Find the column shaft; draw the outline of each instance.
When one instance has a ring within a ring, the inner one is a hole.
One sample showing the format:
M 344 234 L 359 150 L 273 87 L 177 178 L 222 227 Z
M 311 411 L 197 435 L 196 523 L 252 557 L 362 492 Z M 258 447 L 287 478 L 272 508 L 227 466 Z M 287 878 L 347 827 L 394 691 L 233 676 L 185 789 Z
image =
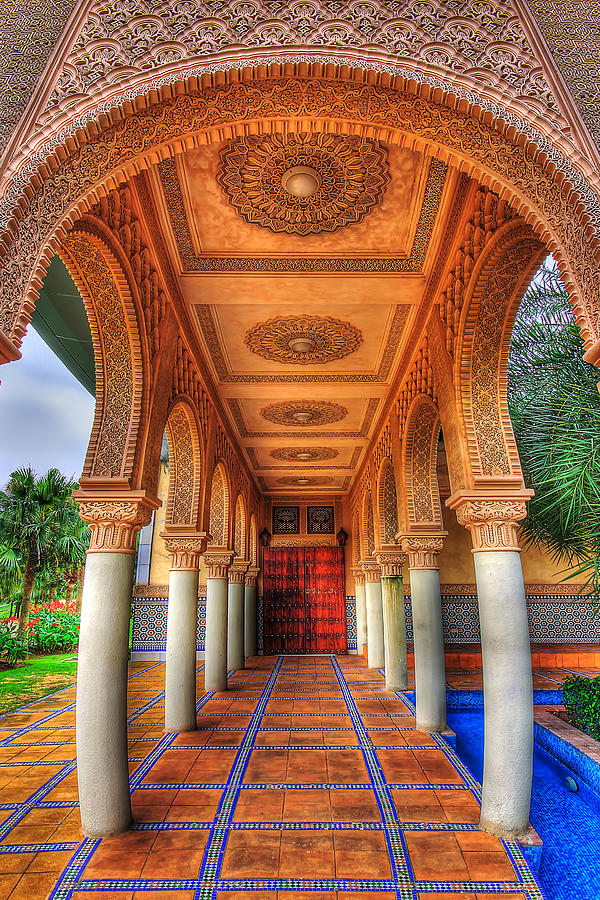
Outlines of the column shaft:
M 435 568 L 410 568 L 410 575 L 414 646 L 416 699 L 416 728 L 421 731 L 436 732 L 443 731 L 447 727 L 446 716 L 446 698 L 445 665 L 439 571 Z
M 385 670 L 386 686 L 388 690 L 401 691 L 408 689 L 407 655 L 403 584 L 401 577 L 382 577 L 381 583 L 382 589 Z
M 189 731 L 196 729 L 196 658 L 197 622 L 198 570 L 171 569 L 169 577 L 169 595 L 167 625 L 165 693 L 165 730 L 173 732 Z
M 365 585 L 366 601 L 367 634 L 368 642 L 368 668 L 381 668 L 385 665 L 382 598 L 381 581 L 367 581 Z
M 226 577 L 208 577 L 207 582 L 205 657 L 205 691 L 225 691 L 227 687 L 227 629 L 228 593 L 228 582 Z
M 253 656 L 257 655 L 257 587 L 255 583 L 245 585 L 244 610 L 244 653 L 245 657 Z
M 228 587 L 227 634 L 227 669 L 243 669 L 244 665 L 244 583 L 240 581 L 233 582 L 229 581 Z
M 357 582 L 355 586 L 356 602 L 357 647 L 357 653 L 361 655 L 363 646 L 367 644 L 367 626 L 366 603 L 366 597 L 365 586 L 364 582 Z
M 490 832 L 506 836 L 523 834 L 528 829 L 532 779 L 533 751 L 533 698 L 530 643 L 523 576 L 519 552 L 515 550 L 485 550 L 474 553 L 483 657 L 485 729 L 483 790 L 480 825 Z
M 128 828 L 132 820 L 129 785 L 127 737 L 127 677 L 129 626 L 133 580 L 134 555 L 129 552 L 88 551 L 86 560 L 78 659 L 76 718 L 77 754 L 77 771 L 82 829 L 87 837 L 101 837 L 120 833 Z

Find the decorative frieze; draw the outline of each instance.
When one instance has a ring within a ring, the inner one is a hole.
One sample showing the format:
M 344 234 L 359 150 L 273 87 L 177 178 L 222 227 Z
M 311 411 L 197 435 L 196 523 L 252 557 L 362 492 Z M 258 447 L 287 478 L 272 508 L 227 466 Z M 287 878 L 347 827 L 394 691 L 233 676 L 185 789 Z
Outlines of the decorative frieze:
M 408 554 L 409 564 L 409 569 L 435 569 L 439 568 L 438 554 L 443 549 L 443 537 L 425 536 L 403 537 L 401 542 L 403 550 Z
M 79 516 L 88 524 L 90 531 L 90 552 L 110 552 L 135 553 L 137 532 L 149 523 L 154 509 L 159 506 L 159 502 L 143 496 L 135 496 L 131 499 L 110 499 L 104 498 L 92 499 L 80 490 L 72 495 L 79 503 Z
M 465 502 L 456 509 L 458 522 L 465 526 L 471 535 L 473 546 L 473 552 L 492 550 L 503 550 L 519 551 L 518 538 L 519 523 L 526 517 L 526 503 L 522 500 L 471 500 Z
M 166 549 L 171 555 L 171 559 L 170 570 L 197 570 L 199 566 L 199 558 L 205 551 L 208 539 L 208 536 L 204 534 L 195 537 L 189 536 L 175 536 L 171 535 L 167 532 L 162 534 Z
M 207 578 L 220 579 L 228 579 L 228 570 L 231 564 L 233 557 L 233 552 L 225 548 L 214 548 L 204 552 L 204 560 L 207 570 Z
M 399 549 L 377 553 L 376 558 L 381 570 L 381 577 L 385 578 L 402 577 L 403 566 L 406 560 L 406 555 Z
M 245 576 L 249 566 L 249 562 L 245 560 L 236 558 L 229 567 L 228 572 L 228 579 L 230 583 L 241 584 L 245 584 Z
M 380 566 L 376 559 L 365 559 L 360 561 L 360 565 L 364 572 L 365 583 L 370 583 L 379 582 L 381 579 L 382 571 Z

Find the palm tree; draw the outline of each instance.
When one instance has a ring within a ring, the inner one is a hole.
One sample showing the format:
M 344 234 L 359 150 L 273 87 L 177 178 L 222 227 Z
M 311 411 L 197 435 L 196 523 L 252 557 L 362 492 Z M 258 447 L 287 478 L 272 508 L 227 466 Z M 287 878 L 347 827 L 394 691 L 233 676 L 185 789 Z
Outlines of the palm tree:
M 13 472 L 4 491 L 0 491 L 0 536 L 3 543 L 11 547 L 19 554 L 23 580 L 23 598 L 20 611 L 18 635 L 22 640 L 29 618 L 29 611 L 36 578 L 46 566 L 58 566 L 59 558 L 58 547 L 64 548 L 70 539 L 65 537 L 65 526 L 72 528 L 77 509 L 70 496 L 76 484 L 68 480 L 59 470 L 52 468 L 41 478 L 29 467 L 22 467 Z
M 525 546 L 537 546 L 550 552 L 555 561 L 565 563 L 568 578 L 583 577 L 587 588 L 600 598 L 600 399 L 597 369 L 583 361 L 584 348 L 580 333 L 573 319 L 568 296 L 554 266 L 544 265 L 536 277 L 523 300 L 515 325 L 509 358 L 508 382 L 510 411 L 526 483 L 535 490 L 522 530 Z

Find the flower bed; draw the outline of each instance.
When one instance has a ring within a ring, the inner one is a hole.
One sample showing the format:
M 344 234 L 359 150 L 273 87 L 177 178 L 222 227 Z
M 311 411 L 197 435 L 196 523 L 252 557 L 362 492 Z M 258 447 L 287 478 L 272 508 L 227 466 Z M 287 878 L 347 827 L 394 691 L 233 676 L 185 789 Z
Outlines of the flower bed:
M 15 666 L 30 654 L 63 653 L 77 648 L 79 636 L 80 618 L 73 603 L 67 604 L 56 601 L 33 606 L 24 639 L 20 640 L 17 635 L 18 627 L 18 617 L 13 616 L 0 622 L 0 663 L 6 667 Z

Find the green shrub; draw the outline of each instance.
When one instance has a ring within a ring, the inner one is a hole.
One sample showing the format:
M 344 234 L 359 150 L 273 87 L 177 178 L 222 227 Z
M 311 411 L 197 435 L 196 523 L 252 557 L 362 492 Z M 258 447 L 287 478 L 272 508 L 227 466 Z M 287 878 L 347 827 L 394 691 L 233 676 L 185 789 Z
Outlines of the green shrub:
M 600 741 L 600 676 L 592 679 L 579 676 L 574 676 L 565 680 L 562 689 L 562 694 L 568 717 L 569 722 L 595 739 Z
M 17 638 L 17 629 L 16 624 L 0 623 L 0 662 L 10 667 L 14 667 L 28 656 L 27 642 Z
M 77 647 L 79 636 L 80 616 L 66 608 L 53 603 L 34 610 L 34 614 L 29 623 L 29 647 L 32 652 L 39 653 L 54 653 L 67 652 Z

